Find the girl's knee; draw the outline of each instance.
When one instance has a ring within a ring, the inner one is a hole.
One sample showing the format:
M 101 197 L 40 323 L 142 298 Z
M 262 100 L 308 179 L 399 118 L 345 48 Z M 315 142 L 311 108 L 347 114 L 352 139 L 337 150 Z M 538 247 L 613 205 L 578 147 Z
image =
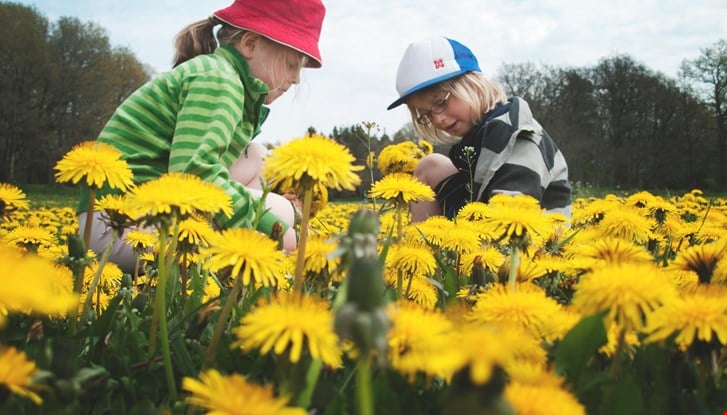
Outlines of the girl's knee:
M 269 193 L 266 198 L 266 206 L 270 211 L 273 214 L 282 220 L 287 225 L 291 227 L 295 225 L 295 210 L 290 200 L 276 193 Z
M 231 179 L 239 182 L 249 188 L 262 189 L 261 177 L 264 165 L 264 159 L 268 152 L 267 148 L 258 143 L 250 143 L 243 154 L 230 166 L 229 170 Z

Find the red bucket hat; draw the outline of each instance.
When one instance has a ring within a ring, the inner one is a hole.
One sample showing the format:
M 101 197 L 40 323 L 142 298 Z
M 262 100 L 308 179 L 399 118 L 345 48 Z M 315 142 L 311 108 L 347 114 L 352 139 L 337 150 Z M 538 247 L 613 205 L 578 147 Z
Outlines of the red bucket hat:
M 321 67 L 322 61 L 318 47 L 318 42 L 325 11 L 325 7 L 320 0 L 235 0 L 233 4 L 226 8 L 214 12 L 214 16 L 228 24 L 238 28 L 255 32 L 283 45 L 290 47 L 301 52 L 310 57 L 306 66 L 317 68 Z

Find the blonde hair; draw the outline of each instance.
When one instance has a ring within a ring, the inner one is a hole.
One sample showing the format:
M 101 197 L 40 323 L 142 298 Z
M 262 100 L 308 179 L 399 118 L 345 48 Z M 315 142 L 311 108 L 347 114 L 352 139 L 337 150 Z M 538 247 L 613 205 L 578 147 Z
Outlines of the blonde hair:
M 410 98 L 429 95 L 436 91 L 448 92 L 469 105 L 478 116 L 473 122 L 478 123 L 485 114 L 491 110 L 499 103 L 507 103 L 507 96 L 502 87 L 496 82 L 488 78 L 480 72 L 472 71 L 413 93 Z M 461 138 L 451 136 L 435 127 L 430 123 L 426 125 L 421 125 L 416 121 L 419 114 L 417 109 L 408 104 L 409 100 L 406 101 L 412 118 L 414 129 L 420 136 L 435 144 L 449 144 L 456 143 Z

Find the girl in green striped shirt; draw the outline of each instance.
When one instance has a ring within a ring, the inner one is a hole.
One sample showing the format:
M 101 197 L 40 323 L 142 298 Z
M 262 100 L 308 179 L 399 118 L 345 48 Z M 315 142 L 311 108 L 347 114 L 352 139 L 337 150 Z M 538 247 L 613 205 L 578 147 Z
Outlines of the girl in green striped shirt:
M 119 106 L 99 135 L 98 140 L 112 145 L 119 149 L 132 170 L 136 184 L 154 179 L 167 172 L 182 172 L 196 175 L 223 188 L 232 198 L 234 214 L 231 218 L 218 216 L 216 224 L 223 228 L 249 226 L 256 221 L 259 230 L 270 234 L 276 222 L 283 226 L 283 249 L 294 250 L 297 243 L 294 228 L 295 212 L 288 197 L 271 193 L 265 199 L 267 213 L 255 219 L 255 203 L 262 195 L 261 171 L 266 150 L 262 145 L 250 142 L 258 134 L 269 110 L 267 106 L 298 82 L 302 67 L 319 68 L 322 63 L 318 46 L 318 41 L 325 10 L 320 0 L 292 0 L 271 2 L 264 0 L 237 0 L 229 7 L 216 11 L 210 18 L 188 25 L 176 37 L 176 53 L 173 69 L 158 76 L 137 90 Z M 110 237 L 110 231 L 96 213 L 90 249 L 102 253 Z M 120 240 L 113 249 L 112 260 L 127 271 L 133 269 L 135 258 L 129 247 Z M 85 211 L 79 214 L 80 229 L 84 229 L 86 218 Z M 79 206 L 87 206 L 82 199 Z

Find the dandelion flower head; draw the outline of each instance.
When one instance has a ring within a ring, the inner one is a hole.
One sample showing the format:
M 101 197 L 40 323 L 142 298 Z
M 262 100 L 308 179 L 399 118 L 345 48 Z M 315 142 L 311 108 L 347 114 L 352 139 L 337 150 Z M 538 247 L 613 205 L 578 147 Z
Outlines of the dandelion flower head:
M 355 159 L 345 146 L 321 135 L 312 135 L 296 139 L 274 148 L 265 160 L 264 176 L 270 180 L 272 187 L 282 186 L 293 189 L 303 189 L 311 187 L 316 184 L 329 188 L 353 190 L 360 182 L 360 177 L 355 173 L 365 168 L 361 166 L 353 166 Z
M 215 235 L 209 246 L 199 247 L 200 255 L 208 258 L 205 264 L 206 268 L 214 272 L 230 267 L 233 277 L 242 279 L 243 285 L 248 285 L 252 282 L 266 286 L 277 286 L 277 278 L 284 265 L 285 255 L 278 247 L 277 242 L 266 235 L 252 229 L 244 228 L 232 228 Z
M 306 348 L 311 356 L 319 359 L 328 366 L 336 368 L 342 364 L 342 354 L 334 328 L 333 316 L 326 302 L 318 298 L 306 295 L 301 296 L 289 293 L 279 293 L 269 304 L 260 303 L 243 316 L 238 327 L 233 330 L 237 340 L 233 345 L 246 349 L 259 349 L 262 354 L 272 351 L 279 356 L 289 350 L 289 360 L 297 364 Z
M 133 186 L 133 174 L 126 161 L 122 159 L 122 153 L 110 144 L 94 141 L 85 141 L 72 148 L 55 166 L 56 174 L 56 181 L 62 183 L 71 183 L 76 184 L 82 181 L 90 187 L 100 188 L 106 185 L 112 188 L 124 191 Z
M 216 370 L 210 369 L 200 374 L 199 380 L 189 377 L 182 378 L 182 388 L 192 394 L 185 399 L 192 405 L 209 410 L 208 414 L 227 415 L 305 415 L 306 411 L 301 408 L 287 407 L 288 398 L 275 397 L 272 386 L 261 386 L 248 381 L 242 376 L 235 373 L 225 376 L 221 374 Z

